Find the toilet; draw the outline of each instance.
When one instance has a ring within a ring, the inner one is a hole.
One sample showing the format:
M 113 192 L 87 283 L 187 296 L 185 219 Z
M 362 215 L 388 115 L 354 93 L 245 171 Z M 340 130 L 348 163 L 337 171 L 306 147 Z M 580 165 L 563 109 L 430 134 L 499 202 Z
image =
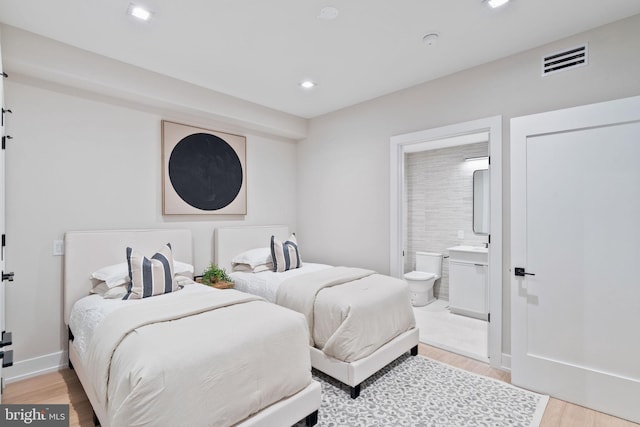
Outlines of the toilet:
M 414 306 L 424 306 L 434 301 L 434 295 L 433 288 L 435 281 L 441 277 L 442 269 L 442 261 L 443 255 L 439 253 L 423 252 L 418 251 L 416 254 L 416 267 L 415 271 L 404 274 L 404 279 L 409 285 L 411 304 Z

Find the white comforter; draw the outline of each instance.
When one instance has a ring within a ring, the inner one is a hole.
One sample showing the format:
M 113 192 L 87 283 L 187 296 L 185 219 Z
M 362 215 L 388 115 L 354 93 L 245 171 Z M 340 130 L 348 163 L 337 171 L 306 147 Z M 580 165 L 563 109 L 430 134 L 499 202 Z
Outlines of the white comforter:
M 283 272 L 263 271 L 258 273 L 239 271 L 233 271 L 230 275 L 234 282 L 234 289 L 262 297 L 271 302 L 277 303 L 277 294 L 279 286 L 288 279 L 294 277 L 311 272 L 329 268 L 333 268 L 330 265 L 304 262 L 300 268 L 289 270 Z
M 195 292 L 176 292 L 171 298 L 153 297 L 141 304 L 130 305 L 113 311 L 96 327 L 87 350 L 87 373 L 98 400 L 106 409 L 111 426 L 179 426 L 233 425 L 267 406 L 304 388 L 311 382 L 307 324 L 303 316 L 264 301 L 256 297 L 231 290 L 220 291 L 203 286 Z
M 320 349 L 327 355 L 346 362 L 358 360 L 371 354 L 383 345 L 402 333 L 416 326 L 409 298 L 408 286 L 404 281 L 363 269 L 343 267 L 334 267 L 287 279 L 278 288 L 277 303 L 304 314 L 312 334 L 310 344 Z

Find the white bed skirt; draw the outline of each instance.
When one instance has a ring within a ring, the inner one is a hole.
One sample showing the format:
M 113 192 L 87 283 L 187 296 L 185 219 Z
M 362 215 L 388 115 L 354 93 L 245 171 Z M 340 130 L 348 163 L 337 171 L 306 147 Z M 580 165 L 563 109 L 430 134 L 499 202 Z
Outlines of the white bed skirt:
M 367 357 L 351 362 L 344 362 L 327 356 L 320 350 L 310 346 L 311 358 L 311 363 L 314 368 L 332 377 L 337 379 L 347 385 L 353 387 L 357 386 L 369 377 L 400 356 L 419 344 L 419 331 L 416 327 L 398 336 Z

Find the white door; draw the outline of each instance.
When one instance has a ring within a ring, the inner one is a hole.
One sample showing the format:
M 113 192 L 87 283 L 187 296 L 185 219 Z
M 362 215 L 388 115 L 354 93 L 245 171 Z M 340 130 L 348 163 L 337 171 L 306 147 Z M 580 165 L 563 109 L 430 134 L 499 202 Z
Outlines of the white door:
M 4 144 L 6 140 L 5 127 L 4 90 L 4 72 L 2 67 L 1 54 L 0 56 L 0 89 L 0 104 L 2 107 L 2 116 L 0 120 L 0 134 L 3 146 L 0 150 L 0 236 L 4 236 L 5 232 L 5 156 Z M 2 335 L 5 330 L 5 315 L 4 311 L 5 295 L 5 284 L 4 280 L 0 280 L 0 343 L 2 340 Z M 5 259 L 4 242 L 0 242 L 0 271 L 4 275 L 5 267 Z M 4 356 L 0 361 L 0 403 L 1 401 L 3 384 L 2 367 L 4 363 Z M 4 351 L 1 347 L 0 351 Z
M 0 135 L 2 138 L 2 146 L 0 150 L 0 234 L 1 238 L 0 249 L 0 269 L 2 276 L 0 279 L 0 403 L 4 384 L 2 372 L 3 367 L 13 366 L 13 351 L 8 349 L 12 342 L 11 333 L 5 332 L 5 280 L 13 280 L 13 274 L 7 274 L 5 271 L 5 142 L 10 137 L 6 135 L 6 128 L 7 114 L 12 112 L 4 107 L 4 79 L 6 75 L 3 70 L 2 66 L 1 55 L 0 56 L 0 104 L 2 107 L 0 123 Z
M 512 331 L 512 383 L 640 423 L 640 258 L 640 96 L 625 99 L 518 118 L 511 120 L 511 175 L 512 251 L 511 255 Z M 516 268 L 524 269 L 525 276 L 515 276 Z

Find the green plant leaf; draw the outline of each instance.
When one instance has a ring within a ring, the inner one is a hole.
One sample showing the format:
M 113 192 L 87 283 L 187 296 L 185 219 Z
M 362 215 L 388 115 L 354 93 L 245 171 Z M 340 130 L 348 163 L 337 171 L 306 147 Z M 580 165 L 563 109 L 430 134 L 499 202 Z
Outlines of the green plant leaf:
M 203 272 L 202 279 L 203 284 L 211 285 L 212 284 L 223 281 L 224 282 L 234 282 L 228 275 L 225 270 L 220 268 L 216 265 L 212 263 L 207 269 Z

